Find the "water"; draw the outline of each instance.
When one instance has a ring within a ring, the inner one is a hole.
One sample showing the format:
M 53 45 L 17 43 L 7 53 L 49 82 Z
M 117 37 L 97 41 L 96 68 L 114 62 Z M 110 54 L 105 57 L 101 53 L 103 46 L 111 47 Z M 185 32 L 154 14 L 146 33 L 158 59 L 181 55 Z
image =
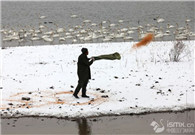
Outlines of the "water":
M 192 111 L 165 113 L 156 113 L 141 115 L 133 115 L 111 116 L 106 116 L 94 118 L 69 119 L 44 118 L 34 118 L 30 117 L 22 118 L 2 119 L 1 123 L 2 135 L 11 134 L 53 134 L 51 135 L 60 134 L 77 134 L 81 135 L 100 134 L 129 134 L 134 135 L 141 134 L 145 135 L 146 134 L 156 134 L 153 129 L 151 125 L 152 122 L 155 121 L 159 124 L 159 128 L 163 128 L 161 127 L 164 126 L 164 130 L 162 133 L 166 134 L 172 133 L 174 134 L 191 135 L 195 133 L 194 121 L 195 111 L 191 110 Z M 191 125 L 187 128 L 182 126 L 181 122 L 184 125 Z M 160 122 L 161 121 L 163 125 L 161 125 Z M 175 125 L 172 123 L 175 122 Z M 184 132 L 185 129 L 185 134 Z
M 48 21 L 55 22 L 63 26 L 71 26 L 80 24 L 81 21 L 85 19 L 90 19 L 94 22 L 98 23 L 103 20 L 109 20 L 115 24 L 120 19 L 128 20 L 132 26 L 138 26 L 138 20 L 141 26 L 148 23 L 152 23 L 156 22 L 153 19 L 159 16 L 166 20 L 165 24 L 169 23 L 173 24 L 177 23 L 181 26 L 185 25 L 185 20 L 188 19 L 194 20 L 194 2 L 153 2 L 155 1 L 147 2 L 62 2 L 64 1 L 58 2 L 7 2 L 3 1 L 2 4 L 2 25 L 9 25 L 15 27 L 19 25 L 24 26 L 28 25 L 37 26 L 39 22 L 43 23 Z M 47 18 L 42 20 L 36 16 L 39 14 L 47 16 Z M 71 14 L 76 14 L 80 18 L 74 19 L 70 17 Z M 190 23 L 193 24 L 193 22 Z M 190 26 L 193 27 L 193 25 Z
M 185 22 L 186 18 L 192 20 L 189 23 L 190 31 L 194 31 L 194 1 L 188 2 L 183 1 L 177 2 L 156 2 L 152 1 L 142 2 L 83 2 L 67 2 L 63 1 L 59 2 L 26 2 L 22 1 L 18 2 L 10 2 L 2 1 L 2 23 L 1 27 L 4 28 L 18 30 L 23 29 L 29 29 L 33 27 L 36 29 L 38 29 L 40 23 L 48 26 L 47 32 L 52 29 L 56 29 L 56 23 L 60 27 L 65 27 L 67 30 L 77 25 L 82 25 L 83 20 L 90 19 L 94 23 L 100 24 L 101 21 L 108 21 L 108 20 L 112 23 L 118 24 L 118 20 L 123 19 L 125 22 L 119 25 L 118 28 L 131 27 L 143 25 L 145 30 L 145 24 L 153 24 L 160 28 L 161 27 L 165 28 L 168 23 L 176 26 L 177 22 L 180 28 L 186 26 Z M 26 41 L 20 44 L 15 41 L 7 42 L 3 42 L 3 46 L 31 45 L 44 44 L 49 44 L 48 42 L 38 41 L 31 42 L 28 38 Z M 156 21 L 157 17 L 164 18 L 166 22 L 158 24 Z M 138 33 L 136 32 L 130 36 L 134 37 L 134 41 L 138 40 Z M 166 37 L 162 40 L 173 40 L 173 34 L 172 36 Z M 40 19 L 38 14 L 46 16 L 46 19 Z M 73 14 L 78 15 L 78 18 L 73 18 L 69 17 Z M 51 44 L 61 44 L 57 39 Z M 113 40 L 110 42 L 120 42 L 124 40 Z M 102 40 L 95 40 L 94 42 L 102 42 Z M 68 41 L 62 43 L 73 43 Z M 78 41 L 77 43 L 83 43 Z M 88 27 L 92 29 L 92 27 Z

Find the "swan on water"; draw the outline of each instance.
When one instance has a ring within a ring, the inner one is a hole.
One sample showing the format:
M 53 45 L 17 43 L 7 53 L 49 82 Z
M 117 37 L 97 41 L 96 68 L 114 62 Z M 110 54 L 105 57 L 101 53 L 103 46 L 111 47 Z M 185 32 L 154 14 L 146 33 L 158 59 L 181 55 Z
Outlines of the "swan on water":
M 72 16 L 71 14 L 71 18 L 78 18 L 78 15 L 73 14 Z
M 38 17 L 41 19 L 45 19 L 47 17 L 39 14 L 41 13 L 38 13 Z
M 158 18 L 157 21 L 157 23 L 163 23 L 165 20 L 162 18 Z

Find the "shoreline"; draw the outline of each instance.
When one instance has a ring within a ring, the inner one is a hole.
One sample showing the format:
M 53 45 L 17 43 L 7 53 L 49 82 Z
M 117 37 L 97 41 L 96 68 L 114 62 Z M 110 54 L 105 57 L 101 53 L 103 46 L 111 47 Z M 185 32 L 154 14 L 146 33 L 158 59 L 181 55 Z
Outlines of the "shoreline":
M 185 108 L 187 109 L 177 110 L 173 110 L 157 111 L 150 111 L 146 112 L 134 113 L 129 113 L 113 114 L 104 114 L 96 116 L 79 117 L 69 117 L 67 116 L 63 117 L 49 116 L 41 116 L 35 115 L 21 116 L 15 117 L 17 116 L 6 117 L 2 117 L 1 115 L 0 119 L 8 119 L 23 118 L 52 118 L 61 119 L 68 120 L 75 119 L 90 118 L 97 118 L 106 117 L 121 116 L 141 116 L 151 114 L 156 114 L 160 113 L 158 114 L 165 113 L 184 113 L 188 111 L 195 111 L 195 108 Z
M 120 42 L 122 41 L 114 42 L 91 42 L 87 43 L 89 42 L 83 43 L 77 43 L 73 44 L 69 43 L 63 44 L 41 44 L 25 45 L 11 46 L 7 45 L 9 46 L 4 46 L 3 43 L 0 47 L 1 47 L 1 51 L 2 50 L 10 48 L 27 47 L 41 47 L 45 46 L 43 47 L 58 46 L 62 46 L 64 45 L 73 46 L 77 45 L 76 46 L 80 45 L 82 46 L 88 44 L 92 45 L 95 44 L 93 45 L 98 44 L 115 44 L 122 43 L 120 44 L 129 43 L 133 43 L 133 44 L 137 42 L 139 42 L 139 40 L 134 40 L 136 41 L 132 41 Z M 182 40 L 178 40 L 174 39 L 176 40 L 155 40 L 157 41 L 153 40 L 152 42 L 177 42 L 179 41 L 184 42 L 188 42 L 195 41 L 195 39 Z

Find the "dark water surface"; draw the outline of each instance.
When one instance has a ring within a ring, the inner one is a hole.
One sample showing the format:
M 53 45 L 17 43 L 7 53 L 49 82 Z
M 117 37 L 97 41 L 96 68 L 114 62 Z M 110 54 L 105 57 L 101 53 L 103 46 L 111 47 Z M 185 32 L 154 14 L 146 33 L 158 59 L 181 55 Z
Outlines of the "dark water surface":
M 149 23 L 155 23 L 154 18 L 159 16 L 165 19 L 166 23 L 165 24 L 169 23 L 173 24 L 178 23 L 180 26 L 185 25 L 185 20 L 190 19 L 194 21 L 194 1 L 188 2 L 183 1 L 169 2 L 156 2 L 152 1 L 142 2 L 119 2 L 121 1 L 115 2 L 67 2 L 63 1 L 59 2 L 40 2 L 42 1 L 34 2 L 7 2 L 3 1 L 2 4 L 2 25 L 9 25 L 15 27 L 19 25 L 24 26 L 28 25 L 37 26 L 41 22 L 46 22 L 48 21 L 55 22 L 61 25 L 69 26 L 77 25 L 81 23 L 85 19 L 89 19 L 93 22 L 99 22 L 105 20 L 109 20 L 115 24 L 119 19 L 129 20 L 131 26 L 135 26 L 139 24 L 142 25 Z M 42 20 L 38 18 L 37 14 L 46 15 L 48 17 Z M 77 20 L 70 17 L 73 14 L 79 15 L 78 16 Z M 194 27 L 193 25 L 190 26 Z M 193 22 L 190 23 L 193 24 Z
M 195 126 L 194 128 L 195 120 L 195 110 L 182 112 L 160 113 L 154 113 L 142 115 L 133 115 L 111 116 L 107 116 L 92 118 L 75 119 L 71 119 L 67 120 L 68 119 L 46 118 L 28 118 L 30 117 L 23 118 L 1 119 L 1 125 L 2 135 L 9 134 L 53 134 L 51 135 L 60 134 L 77 134 L 81 135 L 98 134 L 150 134 L 155 134 L 154 127 L 150 124 L 156 122 L 157 124 L 156 130 L 164 127 L 162 134 L 170 134 L 193 135 L 195 132 Z M 189 127 L 182 127 L 187 125 Z M 161 125 L 160 120 L 162 123 Z

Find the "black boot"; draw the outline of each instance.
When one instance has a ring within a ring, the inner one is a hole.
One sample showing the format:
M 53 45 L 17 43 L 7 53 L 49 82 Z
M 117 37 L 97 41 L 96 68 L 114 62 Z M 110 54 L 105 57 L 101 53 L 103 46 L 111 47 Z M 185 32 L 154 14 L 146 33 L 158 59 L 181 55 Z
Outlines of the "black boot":
M 82 97 L 87 98 L 88 98 L 90 97 L 86 95 L 82 95 Z
M 73 94 L 74 97 L 78 99 L 80 98 L 76 95 L 74 94 Z

